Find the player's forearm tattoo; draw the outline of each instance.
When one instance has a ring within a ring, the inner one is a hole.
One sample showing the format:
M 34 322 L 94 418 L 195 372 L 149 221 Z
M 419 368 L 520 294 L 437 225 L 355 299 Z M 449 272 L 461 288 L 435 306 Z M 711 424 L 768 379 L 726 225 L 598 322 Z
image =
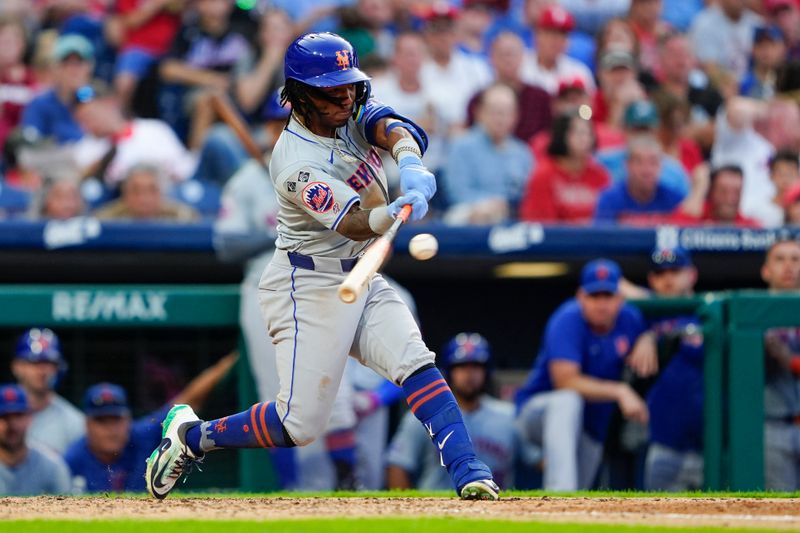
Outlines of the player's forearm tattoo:
M 338 233 L 352 240 L 359 241 L 367 240 L 379 236 L 370 228 L 369 221 L 369 210 L 361 209 L 359 205 L 355 204 L 351 208 L 347 215 L 343 217 L 336 229 Z

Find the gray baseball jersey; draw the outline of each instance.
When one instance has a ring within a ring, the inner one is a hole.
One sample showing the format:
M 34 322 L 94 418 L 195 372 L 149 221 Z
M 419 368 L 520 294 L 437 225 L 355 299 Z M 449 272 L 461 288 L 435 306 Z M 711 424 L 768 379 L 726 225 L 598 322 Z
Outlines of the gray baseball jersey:
M 481 398 L 480 407 L 474 412 L 463 412 L 465 424 L 474 444 L 477 457 L 490 467 L 498 484 L 505 487 L 513 486 L 513 471 L 515 455 L 518 448 L 518 439 L 514 424 L 514 406 L 510 403 L 485 396 Z M 439 455 L 424 427 L 420 425 L 412 413 L 408 412 L 403 418 L 390 444 L 387 457 L 387 464 L 399 467 L 408 472 L 417 480 L 416 487 L 423 490 L 443 490 L 452 488 L 452 483 L 446 470 L 440 464 Z
M 351 120 L 337 131 L 335 139 L 316 136 L 292 117 L 276 143 L 270 164 L 270 173 L 279 204 L 277 249 L 259 284 L 259 297 L 267 329 L 275 347 L 280 389 L 276 402 L 276 409 L 286 430 L 296 444 L 305 445 L 321 434 L 327 424 L 349 354 L 387 379 L 400 385 L 414 370 L 434 361 L 434 354 L 425 346 L 417 325 L 408 308 L 378 273 L 373 277 L 364 293 L 351 305 L 338 300 L 337 289 L 349 270 L 341 259 L 355 257 L 369 245 L 369 241 L 353 241 L 335 231 L 342 218 L 357 201 L 364 210 L 387 204 L 386 179 L 378 153 L 368 140 L 364 129 L 369 120 Z
M 26 457 L 22 463 L 13 467 L 0 463 L 0 495 L 7 496 L 27 496 L 45 494 L 67 494 L 71 492 L 71 478 L 69 468 L 61 457 L 42 447 L 31 445 Z
M 62 397 L 56 394 L 49 405 L 44 409 L 33 414 L 32 422 L 27 433 L 27 443 L 32 444 L 38 444 L 62 456 L 69 445 L 84 436 L 86 432 L 85 415 L 78 409 Z
M 341 219 L 356 201 L 364 210 L 388 204 L 387 183 L 380 156 L 366 139 L 362 124 L 351 119 L 346 126 L 336 130 L 336 139 L 316 136 L 292 117 L 275 146 L 270 164 L 270 171 L 280 206 L 277 248 L 309 255 L 346 258 L 356 256 L 370 243 L 353 241 L 335 231 Z

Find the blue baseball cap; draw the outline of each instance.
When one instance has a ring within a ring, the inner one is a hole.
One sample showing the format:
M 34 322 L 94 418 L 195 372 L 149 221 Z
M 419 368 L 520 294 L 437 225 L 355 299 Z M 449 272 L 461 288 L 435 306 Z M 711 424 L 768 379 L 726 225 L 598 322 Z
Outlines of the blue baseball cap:
M 90 387 L 85 393 L 83 403 L 83 408 L 86 415 L 90 417 L 109 416 L 130 416 L 130 410 L 128 405 L 127 396 L 123 388 L 117 385 L 109 383 L 100 383 Z
M 27 413 L 29 410 L 29 405 L 27 401 L 27 397 L 22 387 L 16 384 L 2 384 L 0 387 L 0 416 L 13 413 Z
M 490 347 L 488 342 L 484 337 L 476 333 L 463 332 L 458 334 L 450 340 L 443 351 L 444 361 L 444 365 L 448 369 L 461 364 L 475 363 L 483 365 L 489 364 L 491 353 Z
M 59 365 L 64 363 L 59 340 L 55 333 L 48 328 L 31 328 L 24 333 L 18 340 L 15 350 L 15 357 L 32 363 L 47 362 Z
M 678 269 L 688 267 L 693 265 L 690 253 L 684 248 L 679 246 L 670 248 L 655 248 L 652 252 L 650 257 L 651 265 L 651 270 L 658 271 L 673 269 Z
M 784 35 L 781 29 L 774 25 L 768 25 L 766 26 L 759 26 L 754 29 L 753 40 L 755 42 L 759 42 L 767 39 L 773 41 L 784 41 Z
M 608 259 L 601 258 L 592 261 L 586 264 L 582 270 L 581 275 L 581 283 L 580 288 L 589 294 L 594 294 L 603 292 L 612 293 L 617 293 L 619 281 L 621 277 L 621 271 L 619 265 L 615 262 Z

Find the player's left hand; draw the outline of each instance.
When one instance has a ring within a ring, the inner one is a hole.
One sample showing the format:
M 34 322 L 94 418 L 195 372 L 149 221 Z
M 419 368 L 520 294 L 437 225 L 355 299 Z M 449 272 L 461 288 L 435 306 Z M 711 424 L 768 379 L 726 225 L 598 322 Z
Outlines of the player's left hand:
M 409 204 L 413 207 L 408 219 L 409 222 L 414 222 L 422 219 L 428 211 L 428 204 L 422 192 L 413 189 L 394 200 L 388 207 L 389 213 L 393 218 L 396 218 L 403 206 Z
M 405 194 L 412 190 L 420 191 L 428 202 L 436 192 L 437 188 L 435 177 L 422 163 L 417 157 L 404 157 L 399 162 L 401 191 Z

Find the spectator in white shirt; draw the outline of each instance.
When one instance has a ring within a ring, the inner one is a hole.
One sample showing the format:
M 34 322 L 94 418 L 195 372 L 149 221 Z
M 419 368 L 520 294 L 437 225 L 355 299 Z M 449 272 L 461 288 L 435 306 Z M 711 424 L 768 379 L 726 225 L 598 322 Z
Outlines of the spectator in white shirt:
M 800 148 L 800 108 L 792 100 L 777 98 L 767 103 L 742 97 L 735 97 L 729 100 L 717 116 L 715 140 L 712 151 L 712 163 L 716 166 L 734 163 L 743 169 L 744 177 L 741 206 L 742 214 L 754 218 L 764 225 L 775 224 L 771 206 L 777 191 L 769 175 L 769 162 L 775 151 L 785 149 L 796 151 Z
M 489 84 L 492 79 L 492 74 L 487 62 L 477 56 L 467 54 L 458 49 L 454 22 L 459 13 L 456 9 L 443 3 L 433 3 L 422 16 L 425 22 L 424 35 L 428 46 L 429 58 L 422 67 L 421 78 L 424 87 L 451 133 L 462 129 L 465 123 L 467 104 L 472 95 Z
M 428 133 L 429 144 L 423 159 L 427 167 L 435 171 L 444 164 L 443 122 L 432 97 L 432 93 L 423 82 L 421 74 L 423 64 L 427 57 L 425 41 L 419 33 L 406 32 L 397 34 L 394 45 L 394 52 L 391 58 L 389 68 L 372 78 L 372 94 L 381 102 L 393 102 L 392 107 L 400 114 L 412 120 Z M 384 165 L 391 182 L 398 178 L 396 166 Z
M 762 22 L 760 17 L 746 7 L 746 0 L 719 0 L 707 7 L 697 15 L 690 29 L 690 36 L 695 54 L 706 72 L 718 88 L 724 93 L 729 90 L 734 95 L 738 88 L 738 84 L 746 74 L 752 47 L 754 30 Z
M 569 57 L 565 53 L 567 45 L 568 33 L 575 27 L 575 20 L 570 13 L 557 5 L 550 5 L 541 11 L 536 28 L 536 50 L 530 53 L 523 64 L 521 76 L 524 82 L 544 88 L 553 96 L 557 93 L 560 81 L 567 80 L 581 79 L 590 94 L 594 93 L 595 85 L 592 73 L 583 63 Z

